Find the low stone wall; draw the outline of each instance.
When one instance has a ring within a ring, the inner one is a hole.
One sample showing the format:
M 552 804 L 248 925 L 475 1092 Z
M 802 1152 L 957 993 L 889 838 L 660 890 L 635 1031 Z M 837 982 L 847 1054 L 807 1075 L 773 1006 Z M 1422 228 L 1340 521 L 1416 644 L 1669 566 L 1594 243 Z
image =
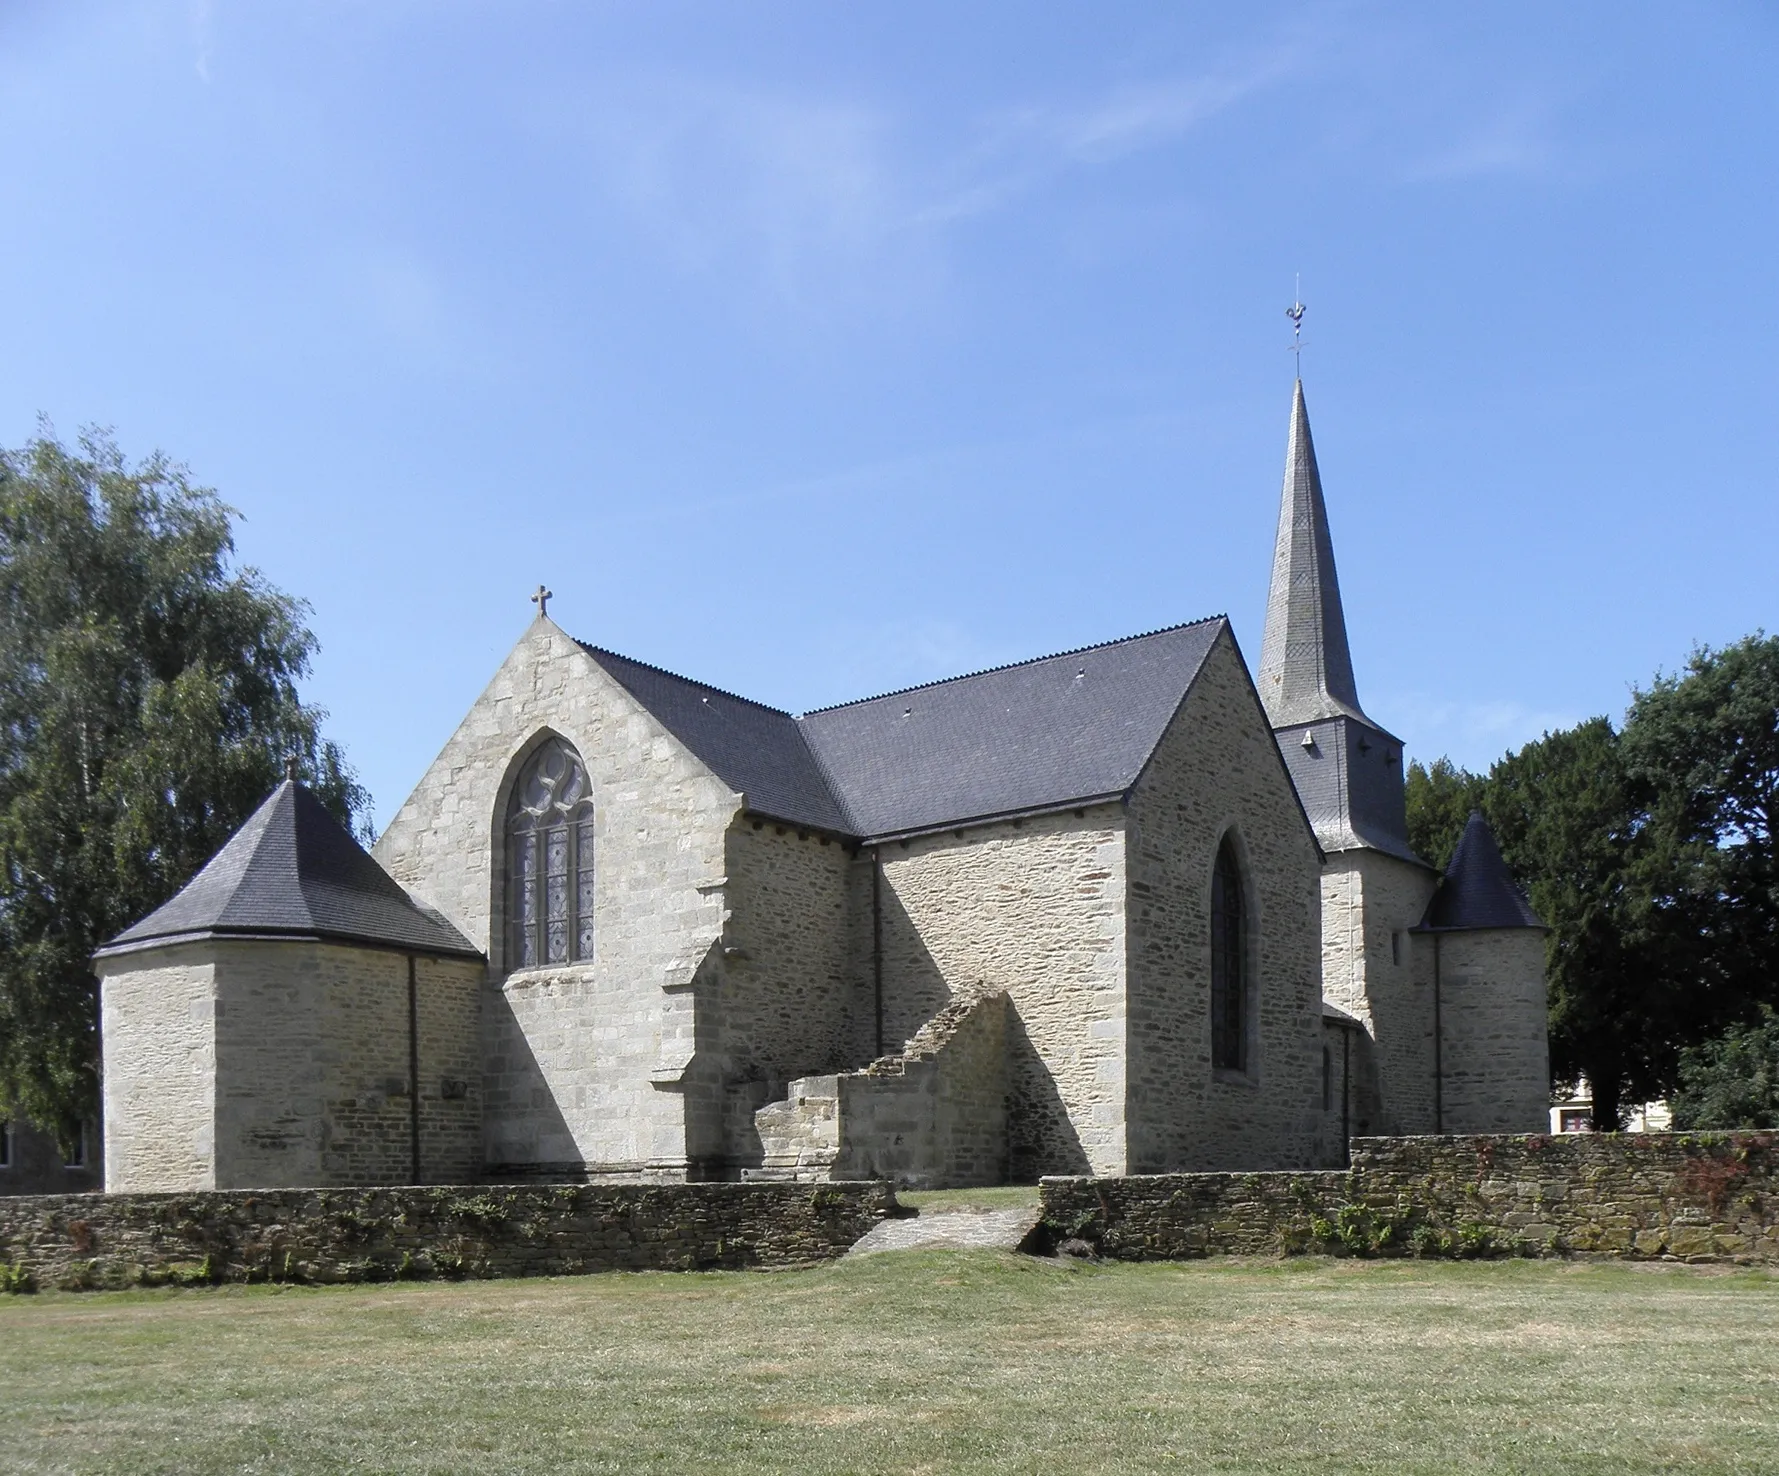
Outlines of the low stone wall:
M 1204 1173 L 1108 1179 L 1052 1177 L 1041 1182 L 1044 1222 L 1051 1239 L 1080 1238 L 1106 1256 L 1125 1260 L 1180 1259 L 1216 1254 L 1274 1255 L 1304 1252 L 1388 1256 L 1481 1256 L 1506 1254 L 1779 1262 L 1779 1135 L 1751 1133 L 1373 1138 L 1355 1140 L 1347 1172 Z
M 603 1271 L 775 1267 L 833 1259 L 895 1209 L 893 1189 L 882 1183 L 853 1184 L 544 1185 L 198 1192 L 120 1195 L 24 1196 L 0 1200 L 0 1281 L 70 1289 L 219 1281 L 329 1282 L 437 1277 L 493 1277 L 578 1274 Z

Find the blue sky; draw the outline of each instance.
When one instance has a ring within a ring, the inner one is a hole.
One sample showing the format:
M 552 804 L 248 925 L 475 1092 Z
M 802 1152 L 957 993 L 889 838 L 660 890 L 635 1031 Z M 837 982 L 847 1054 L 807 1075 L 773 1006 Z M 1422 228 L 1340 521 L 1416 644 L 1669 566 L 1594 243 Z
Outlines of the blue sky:
M 1297 5 L 97 3 L 0 3 L 1 442 L 107 424 L 133 457 L 162 447 L 241 511 L 240 555 L 311 605 L 322 648 L 310 687 L 388 819 L 526 623 L 539 579 L 571 633 L 794 711 L 1224 611 L 1257 660 L 1293 370 L 1284 310 L 1302 273 L 1306 378 L 1363 701 L 1418 754 L 1480 765 L 1551 726 L 1623 708 L 1632 686 L 1708 644 L 1779 626 L 1779 476 L 1770 388 L 1779 137 L 1771 103 L 1779 14 L 1768 4 Z

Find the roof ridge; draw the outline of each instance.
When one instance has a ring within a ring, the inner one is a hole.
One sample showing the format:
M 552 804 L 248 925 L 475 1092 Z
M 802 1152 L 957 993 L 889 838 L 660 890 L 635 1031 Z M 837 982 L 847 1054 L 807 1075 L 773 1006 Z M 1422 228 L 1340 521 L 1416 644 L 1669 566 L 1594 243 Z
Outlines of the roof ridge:
M 795 715 L 799 722 L 805 717 L 826 713 L 987 675 L 1119 645 L 1229 619 L 1226 613 L 1218 613 L 1201 618 L 1094 643 L 958 674 L 954 676 L 916 684 L 814 709 Z
M 795 715 L 787 711 L 669 669 L 575 638 L 571 637 L 585 652 L 596 657 L 607 656 L 744 704 L 768 712 L 794 720 Z

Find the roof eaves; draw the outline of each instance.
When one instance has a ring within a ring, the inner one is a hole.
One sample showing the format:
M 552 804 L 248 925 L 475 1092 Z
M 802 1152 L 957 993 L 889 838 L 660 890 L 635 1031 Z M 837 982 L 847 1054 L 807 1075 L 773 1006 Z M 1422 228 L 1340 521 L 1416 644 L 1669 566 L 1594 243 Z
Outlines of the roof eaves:
M 1018 819 L 1032 818 L 1116 802 L 1122 803 L 1131 791 L 1127 788 L 1118 790 L 1001 811 L 957 818 L 903 830 L 896 830 L 860 837 L 861 846 L 872 846 L 990 825 Z
M 367 937 L 343 931 L 310 928 L 220 927 L 209 928 L 134 939 L 123 943 L 107 944 L 90 955 L 94 960 L 169 948 L 198 942 L 322 942 L 431 958 L 458 958 L 486 961 L 485 955 L 471 945 L 439 947 Z

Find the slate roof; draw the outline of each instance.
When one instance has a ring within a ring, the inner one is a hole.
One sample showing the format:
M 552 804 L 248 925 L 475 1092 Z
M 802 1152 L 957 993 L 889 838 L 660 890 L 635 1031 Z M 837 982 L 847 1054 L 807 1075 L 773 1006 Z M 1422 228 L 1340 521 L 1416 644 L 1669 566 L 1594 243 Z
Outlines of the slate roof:
M 1345 715 L 1367 722 L 1357 695 L 1326 509 L 1301 380 L 1295 386 L 1272 577 L 1256 684 L 1275 728 Z
M 875 839 L 1120 795 L 1134 784 L 1227 621 L 1219 617 L 895 692 L 797 717 L 582 643 L 590 656 L 759 814 L 860 839 Z
M 1214 618 L 809 713 L 799 725 L 840 796 L 856 834 L 868 837 L 938 828 L 971 820 L 1122 794 L 1134 784 L 1227 622 Z
M 803 738 L 797 722 L 790 714 L 581 642 L 582 649 L 726 784 L 745 795 L 750 807 L 763 814 L 839 834 L 850 834 L 846 816 Z
M 267 799 L 181 892 L 153 913 L 108 942 L 96 957 L 180 939 L 237 936 L 315 938 L 407 950 L 424 954 L 481 958 L 479 951 L 438 914 L 421 906 L 368 855 L 307 788 L 288 779 Z
M 1472 811 L 1453 857 L 1420 925 L 1422 929 L 1440 931 L 1544 927 L 1506 866 L 1492 831 L 1481 813 Z

